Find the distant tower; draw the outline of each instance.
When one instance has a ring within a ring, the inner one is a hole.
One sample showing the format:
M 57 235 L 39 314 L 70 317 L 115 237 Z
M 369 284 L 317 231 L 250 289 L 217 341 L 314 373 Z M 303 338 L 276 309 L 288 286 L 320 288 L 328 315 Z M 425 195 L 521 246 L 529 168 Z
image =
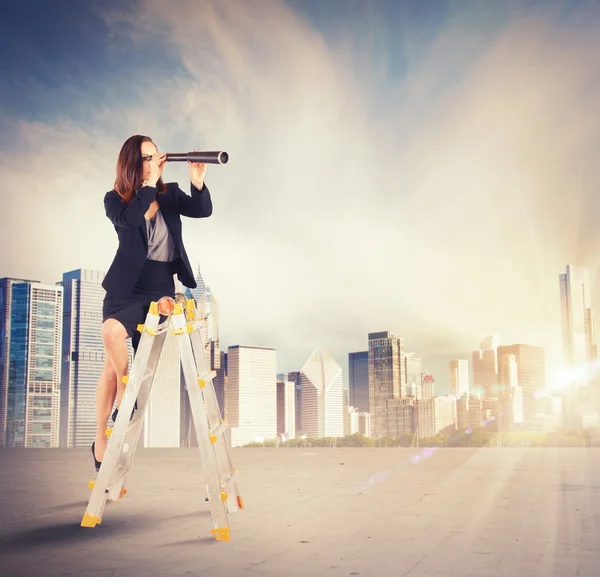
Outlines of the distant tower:
M 498 348 L 501 344 L 499 335 L 495 334 L 494 335 L 486 337 L 481 340 L 479 350 L 473 352 L 472 356 L 473 376 L 473 384 L 474 392 L 482 393 L 487 397 L 495 397 L 503 390 L 498 381 L 499 375 L 499 369 Z
M 186 294 L 191 295 L 195 301 L 199 316 L 206 320 L 205 328 L 203 338 L 206 348 L 207 361 L 211 369 L 215 369 L 220 368 L 219 327 L 219 310 L 217 301 L 208 285 L 207 286 L 200 271 L 200 266 L 196 277 L 197 288 L 193 289 L 186 289 Z
M 342 369 L 327 350 L 322 347 L 317 347 L 300 371 L 302 386 L 302 432 L 310 437 L 342 437 L 344 433 L 343 399 L 342 384 Z
M 101 312 L 105 291 L 101 284 L 105 276 L 105 272 L 86 269 L 77 269 L 63 274 L 60 284 L 64 290 L 61 392 L 60 429 L 60 447 L 90 447 L 95 438 L 96 432 L 96 400 L 97 384 L 105 364 L 105 353 L 102 341 L 102 319 Z
M 406 396 L 406 380 L 404 356 L 404 341 L 393 333 L 389 331 L 368 333 L 369 393 L 369 402 L 371 429 L 373 437 L 387 436 L 387 421 L 388 401 Z
M 359 412 L 369 412 L 369 372 L 368 351 L 362 351 L 349 353 L 349 405 L 357 408 Z
M 455 396 L 457 399 L 469 393 L 469 385 L 468 364 L 468 360 L 452 360 L 449 362 L 450 384 L 450 394 Z
M 9 371 L 7 387 L 5 447 L 54 448 L 59 446 L 61 359 L 63 301 L 63 287 L 25 281 L 11 283 L 9 297 L 11 301 L 7 352 Z
M 225 393 L 225 402 L 233 447 L 244 445 L 256 441 L 274 440 L 277 436 L 277 394 L 276 349 L 267 347 L 236 345 L 228 347 L 227 360 L 227 387 Z
M 421 381 L 421 368 L 422 364 L 420 356 L 413 352 L 405 353 L 406 394 L 407 397 L 412 397 L 418 400 L 422 398 Z
M 597 360 L 597 351 L 595 329 L 595 320 L 591 305 L 591 290 L 588 269 L 571 265 L 567 265 L 565 274 L 559 274 L 560 297 L 564 360 L 565 365 L 570 368 L 581 367 L 587 363 L 591 363 Z

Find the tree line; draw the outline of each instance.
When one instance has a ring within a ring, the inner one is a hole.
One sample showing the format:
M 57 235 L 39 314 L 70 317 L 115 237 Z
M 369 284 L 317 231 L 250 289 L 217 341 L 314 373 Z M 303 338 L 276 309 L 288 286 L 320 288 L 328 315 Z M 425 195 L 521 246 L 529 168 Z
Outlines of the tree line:
M 414 434 L 406 434 L 395 437 L 389 436 L 377 438 L 368 437 L 360 434 L 355 434 L 343 437 L 301 438 L 295 438 L 284 441 L 276 439 L 246 444 L 245 448 L 258 447 L 298 447 L 302 448 L 311 447 L 370 447 L 374 448 L 397 447 L 512 447 L 600 447 L 600 428 L 576 429 L 562 428 L 547 432 L 510 432 L 500 433 L 492 432 L 482 427 L 464 430 L 417 439 Z

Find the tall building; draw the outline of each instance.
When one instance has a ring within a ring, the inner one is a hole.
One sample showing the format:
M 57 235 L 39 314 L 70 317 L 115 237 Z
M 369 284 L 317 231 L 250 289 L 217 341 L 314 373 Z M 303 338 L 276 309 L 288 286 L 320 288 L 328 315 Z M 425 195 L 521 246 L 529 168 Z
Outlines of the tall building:
M 293 382 L 294 382 L 295 396 L 295 432 L 296 436 L 300 436 L 303 434 L 302 427 L 302 380 L 300 371 L 296 371 L 287 373 L 287 380 Z
M 442 432 L 447 433 L 455 431 L 457 423 L 457 405 L 456 398 L 452 395 L 446 395 L 442 397 L 434 397 L 424 398 L 416 404 L 416 409 L 415 428 L 419 438 L 432 437 Z
M 360 412 L 369 412 L 369 374 L 368 351 L 362 351 L 349 353 L 349 405 L 355 407 Z
M 516 362 L 517 382 L 522 389 L 523 405 L 523 417 L 525 421 L 530 421 L 536 413 L 536 391 L 542 390 L 546 384 L 546 372 L 545 353 L 543 348 L 524 344 L 514 344 L 514 345 L 498 347 L 499 366 L 500 366 L 499 382 L 503 384 L 514 383 L 514 363 L 505 359 L 505 355 L 513 355 Z
M 101 335 L 102 325 L 102 304 L 105 292 L 101 284 L 106 274 L 102 271 L 78 269 L 63 274 L 62 281 L 58 284 L 63 287 L 64 295 L 63 317 L 60 424 L 60 447 L 79 447 L 90 446 L 94 440 L 96 431 L 96 395 L 97 385 L 105 363 L 105 353 Z
M 353 435 L 359 433 L 359 418 L 360 413 L 355 407 L 351 406 L 344 406 L 344 436 Z
M 473 391 L 488 396 L 493 396 L 499 394 L 498 381 L 499 371 L 497 350 L 500 345 L 500 337 L 496 334 L 488 337 L 481 340 L 479 350 L 473 352 L 472 358 L 473 378 Z
M 12 278 L 2 278 L 0 281 L 0 447 L 6 447 L 6 433 L 10 364 L 9 359 L 12 309 L 12 288 L 15 283 L 38 283 L 38 280 L 32 280 Z
M 450 386 L 450 394 L 454 396 L 458 399 L 464 395 L 469 394 L 469 381 L 468 360 L 449 360 Z
M 499 383 L 503 391 L 499 394 L 502 403 L 504 416 L 503 430 L 507 430 L 507 427 L 511 427 L 515 424 L 520 424 L 524 422 L 523 388 L 519 385 L 517 359 L 515 355 L 504 353 L 500 359 L 501 364 L 500 371 L 503 381 Z
M 371 426 L 371 417 L 370 413 L 364 412 L 359 412 L 358 417 L 359 417 L 358 426 L 358 433 L 365 436 L 369 437 L 373 436 Z
M 300 371 L 302 387 L 302 431 L 309 437 L 319 438 L 326 437 L 342 437 L 344 432 L 343 396 L 342 385 L 342 369 L 327 350 L 322 347 L 317 347 Z
M 421 389 L 422 399 L 425 399 L 434 397 L 434 393 L 435 381 L 433 375 L 429 374 L 421 374 Z
M 282 435 L 286 435 L 289 438 L 295 438 L 295 382 L 283 380 L 278 380 L 276 385 L 277 387 L 277 432 Z
M 59 447 L 61 359 L 63 287 L 30 282 L 13 282 L 10 287 L 10 311 L 7 359 L 8 371 L 6 402 L 6 447 Z
M 369 403 L 371 418 L 371 431 L 373 437 L 387 436 L 387 416 L 388 400 L 400 398 L 406 390 L 406 381 L 404 357 L 404 346 L 403 339 L 396 336 L 390 331 L 368 333 L 369 391 Z
M 209 286 L 205 282 L 198 266 L 198 272 L 195 280 L 197 285 L 196 289 L 186 289 L 187 297 L 193 297 L 196 304 L 199 317 L 205 319 L 205 325 L 203 335 L 203 339 L 205 343 L 207 359 L 210 368 L 214 370 L 220 367 L 219 323 L 219 310 L 217 301 Z
M 564 363 L 570 369 L 580 368 L 586 364 L 597 360 L 596 347 L 595 322 L 594 316 L 591 306 L 591 290 L 588 269 L 571 265 L 567 265 L 565 273 L 559 275 L 560 297 Z
M 228 424 L 231 428 L 232 447 L 277 438 L 276 349 L 267 347 L 235 345 L 228 347 L 227 360 L 227 388 L 225 394 L 225 404 L 227 408 Z
M 413 352 L 405 353 L 406 394 L 406 396 L 412 397 L 416 399 L 422 399 L 421 378 L 421 373 L 422 365 L 420 356 Z
M 415 405 L 418 401 L 411 397 L 395 398 L 387 400 L 386 415 L 386 436 L 395 437 L 414 433 L 416 428 L 415 421 Z

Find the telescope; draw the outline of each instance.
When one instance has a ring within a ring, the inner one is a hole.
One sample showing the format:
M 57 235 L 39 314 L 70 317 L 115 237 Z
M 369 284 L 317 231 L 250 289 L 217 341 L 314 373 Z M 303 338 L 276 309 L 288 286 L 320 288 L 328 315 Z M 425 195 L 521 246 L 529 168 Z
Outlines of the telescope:
M 224 151 L 201 151 L 197 152 L 177 153 L 166 153 L 166 161 L 171 162 L 185 162 L 185 161 L 214 164 L 226 164 L 229 158 L 228 153 Z

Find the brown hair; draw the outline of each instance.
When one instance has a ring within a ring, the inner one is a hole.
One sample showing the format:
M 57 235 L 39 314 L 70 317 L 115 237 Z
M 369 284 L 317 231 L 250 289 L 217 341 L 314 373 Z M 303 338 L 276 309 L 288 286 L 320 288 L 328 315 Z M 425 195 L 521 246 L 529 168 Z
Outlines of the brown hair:
M 123 145 L 119 154 L 116 170 L 116 179 L 114 185 L 114 189 L 127 204 L 131 203 L 137 191 L 141 186 L 142 180 L 142 171 L 143 161 L 141 151 L 141 146 L 143 142 L 150 142 L 154 143 L 150 137 L 141 135 L 134 135 L 127 139 Z M 157 194 L 163 194 L 166 192 L 166 186 L 161 177 L 157 182 Z

